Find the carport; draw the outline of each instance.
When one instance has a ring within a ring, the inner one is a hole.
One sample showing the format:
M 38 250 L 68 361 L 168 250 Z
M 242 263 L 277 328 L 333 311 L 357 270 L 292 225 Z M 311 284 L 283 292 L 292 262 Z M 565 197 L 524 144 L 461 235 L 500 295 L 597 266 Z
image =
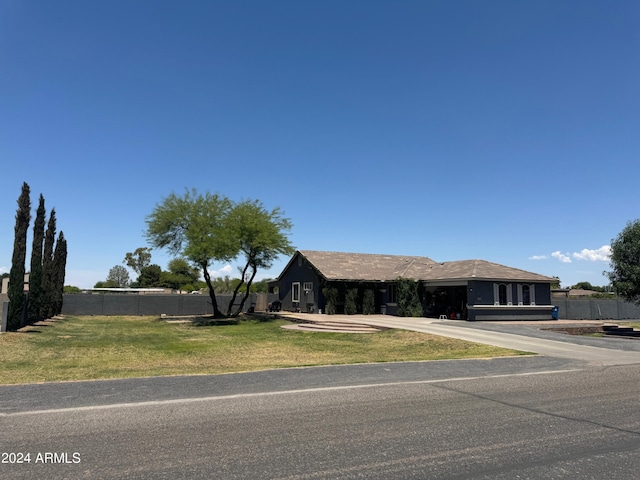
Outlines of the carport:
M 440 285 L 424 284 L 424 291 L 423 304 L 428 316 L 438 318 L 444 315 L 448 319 L 467 319 L 467 283 L 463 284 L 455 285 Z

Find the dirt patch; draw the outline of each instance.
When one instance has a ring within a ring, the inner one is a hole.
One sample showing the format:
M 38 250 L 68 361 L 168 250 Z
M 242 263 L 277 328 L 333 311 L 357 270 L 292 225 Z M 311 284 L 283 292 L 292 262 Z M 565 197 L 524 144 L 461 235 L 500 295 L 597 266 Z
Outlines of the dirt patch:
M 598 326 L 582 326 L 547 328 L 541 330 L 555 331 L 571 335 L 600 335 L 610 337 L 640 339 L 640 330 L 636 330 L 630 327 L 621 327 L 617 325 L 602 325 Z
M 163 314 L 160 319 L 169 323 L 188 323 L 200 325 L 234 325 L 243 320 L 247 320 L 270 321 L 279 318 L 278 315 L 266 313 L 242 313 L 235 317 L 215 318 L 210 314 L 190 315 L 174 316 Z
M 567 327 L 547 328 L 541 329 L 543 330 L 554 331 L 564 333 L 571 335 L 588 335 L 596 333 L 604 333 L 604 330 L 602 326 L 581 326 L 579 327 Z
M 210 315 L 193 315 L 177 316 L 161 315 L 161 320 L 171 323 L 187 323 L 201 325 L 234 325 L 238 323 L 239 319 L 237 318 L 214 318 Z

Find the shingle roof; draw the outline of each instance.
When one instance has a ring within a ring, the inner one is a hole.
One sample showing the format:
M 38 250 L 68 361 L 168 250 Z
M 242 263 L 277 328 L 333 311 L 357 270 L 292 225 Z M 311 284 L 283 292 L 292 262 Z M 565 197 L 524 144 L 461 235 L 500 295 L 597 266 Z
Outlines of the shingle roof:
M 370 254 L 301 250 L 300 253 L 328 280 L 351 280 L 374 281 L 393 280 L 400 276 L 410 277 L 414 272 L 436 263 L 429 257 Z
M 471 260 L 454 261 L 437 264 L 419 280 L 441 280 L 464 279 L 479 279 L 525 281 L 550 282 L 555 281 L 556 279 L 535 273 L 479 259 Z
M 438 263 L 428 257 L 392 255 L 368 254 L 300 250 L 299 253 L 304 257 L 328 280 L 375 281 L 389 281 L 400 277 L 428 281 L 437 281 L 483 279 L 514 281 L 526 281 L 549 282 L 556 280 L 550 277 L 482 260 L 467 260 Z

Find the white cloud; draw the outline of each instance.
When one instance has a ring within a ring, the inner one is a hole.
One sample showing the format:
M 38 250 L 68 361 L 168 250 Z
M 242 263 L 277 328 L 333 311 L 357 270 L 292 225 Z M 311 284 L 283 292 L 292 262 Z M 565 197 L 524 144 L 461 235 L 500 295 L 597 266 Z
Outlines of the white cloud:
M 565 263 L 572 263 L 570 256 L 566 254 L 564 254 L 559 251 L 556 251 L 552 253 L 551 254 L 552 257 L 558 259 L 560 262 Z
M 1 266 L 0 267 L 0 274 L 7 273 L 9 273 L 9 269 L 7 267 Z
M 595 261 L 609 261 L 611 253 L 611 247 L 608 245 L 604 245 L 597 249 L 584 249 L 579 252 L 574 252 L 572 257 L 578 260 Z
M 213 278 L 218 278 L 223 277 L 229 275 L 233 272 L 233 267 L 229 264 L 228 264 L 218 270 L 215 270 L 210 272 L 210 276 Z
M 572 258 L 576 260 L 591 261 L 609 261 L 611 254 L 611 247 L 608 245 L 604 245 L 597 249 L 583 249 L 579 252 L 575 252 L 571 254 L 558 251 L 553 252 L 550 256 L 563 263 L 572 263 Z M 528 258 L 531 260 L 542 260 L 548 258 L 546 255 L 536 255 Z

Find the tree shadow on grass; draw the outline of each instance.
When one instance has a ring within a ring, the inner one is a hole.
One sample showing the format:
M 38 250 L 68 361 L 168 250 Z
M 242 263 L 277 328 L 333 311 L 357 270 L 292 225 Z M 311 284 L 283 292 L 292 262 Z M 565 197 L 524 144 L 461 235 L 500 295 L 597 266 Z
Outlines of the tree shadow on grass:
M 214 326 L 221 326 L 234 325 L 238 325 L 240 319 L 234 318 L 210 318 L 206 319 L 199 319 L 193 322 L 195 327 Z
M 62 319 L 57 319 L 53 320 L 47 320 L 35 322 L 27 325 L 14 332 L 19 333 L 43 333 L 39 328 L 44 328 L 55 327 L 56 323 L 60 323 L 66 321 Z
M 241 316 L 241 320 L 256 321 L 262 323 L 267 323 L 284 319 L 276 313 L 262 312 L 257 312 L 255 313 L 251 313 L 245 314 Z
M 266 323 L 283 319 L 276 314 L 270 313 L 254 313 L 246 314 L 244 313 L 237 316 L 233 316 L 220 318 L 215 318 L 210 315 L 163 316 L 157 319 L 157 321 L 167 321 L 173 323 L 172 321 L 179 321 L 182 323 L 186 323 L 196 327 L 213 326 L 220 326 L 237 325 L 241 323 L 247 323 L 251 322 Z

